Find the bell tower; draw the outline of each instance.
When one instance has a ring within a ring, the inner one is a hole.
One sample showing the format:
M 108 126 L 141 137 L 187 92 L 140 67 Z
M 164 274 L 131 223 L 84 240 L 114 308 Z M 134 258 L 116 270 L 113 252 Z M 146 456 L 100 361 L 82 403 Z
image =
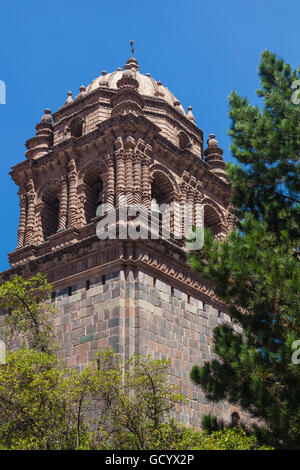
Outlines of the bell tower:
M 197 125 L 190 106 L 187 113 L 181 104 L 161 82 L 141 73 L 136 59 L 132 56 L 123 67 L 111 73 L 104 71 L 86 87 L 82 85 L 75 99 L 69 91 L 65 104 L 53 114 L 48 108 L 36 128 L 36 135 L 26 142 L 26 160 L 13 167 L 10 174 L 19 188 L 20 218 L 17 247 L 8 257 L 12 268 L 0 274 L 2 283 L 17 274 L 31 276 L 38 272 L 46 273 L 53 286 L 52 298 L 59 309 L 54 321 L 61 346 L 60 356 L 69 366 L 83 368 L 100 348 L 110 346 L 127 358 L 134 353 L 171 358 L 171 380 L 179 386 L 189 399 L 189 405 L 182 409 L 181 419 L 198 427 L 203 413 L 211 412 L 229 421 L 232 410 L 227 403 L 213 405 L 207 402 L 202 391 L 189 380 L 190 368 L 212 358 L 212 329 L 221 322 L 231 322 L 225 308 L 216 297 L 211 286 L 186 264 L 183 242 L 176 235 L 179 228 L 172 218 L 170 237 L 147 238 L 130 238 L 100 239 L 97 235 L 97 226 L 102 217 L 96 209 L 104 203 L 117 211 L 124 206 L 141 205 L 150 215 L 160 203 L 179 208 L 189 205 L 191 223 L 197 224 L 196 204 L 204 205 L 204 225 L 210 227 L 216 237 L 223 237 L 233 228 L 234 218 L 230 203 L 231 187 L 224 170 L 223 152 L 213 134 L 208 138 L 207 147 L 203 150 L 203 132 Z

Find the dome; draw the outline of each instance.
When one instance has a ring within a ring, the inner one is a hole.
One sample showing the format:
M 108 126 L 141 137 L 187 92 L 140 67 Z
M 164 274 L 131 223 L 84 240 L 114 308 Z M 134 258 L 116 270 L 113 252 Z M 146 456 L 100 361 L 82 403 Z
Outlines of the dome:
M 135 58 L 131 57 L 127 62 L 124 68 L 127 69 L 131 69 L 135 70 L 135 77 L 139 84 L 138 92 L 143 96 L 162 99 L 186 116 L 184 108 L 168 88 L 162 85 L 161 82 L 154 79 L 148 74 L 145 75 L 140 73 L 138 64 Z M 87 88 L 86 91 L 91 92 L 99 87 L 103 87 L 117 90 L 117 83 L 121 78 L 123 74 L 123 71 L 120 67 L 118 70 L 108 74 L 103 70 L 102 75 L 93 80 Z

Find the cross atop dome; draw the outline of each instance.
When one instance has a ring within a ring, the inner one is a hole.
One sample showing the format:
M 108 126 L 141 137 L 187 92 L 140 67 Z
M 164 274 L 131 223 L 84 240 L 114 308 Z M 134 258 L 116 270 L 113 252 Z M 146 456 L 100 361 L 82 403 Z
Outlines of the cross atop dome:
M 134 41 L 132 40 L 130 40 L 131 50 L 132 55 L 133 57 L 135 52 L 134 45 Z

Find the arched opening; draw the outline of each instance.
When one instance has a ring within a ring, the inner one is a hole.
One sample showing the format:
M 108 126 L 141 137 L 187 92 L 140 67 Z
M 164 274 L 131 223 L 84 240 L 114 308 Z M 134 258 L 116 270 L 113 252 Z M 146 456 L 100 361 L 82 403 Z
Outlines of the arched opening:
M 100 169 L 96 167 L 88 169 L 84 175 L 85 193 L 85 212 L 86 224 L 90 223 L 93 218 L 96 217 L 96 214 L 98 206 L 103 203 L 103 185 L 100 174 Z
M 179 134 L 178 139 L 179 137 L 179 145 L 180 149 L 184 150 L 185 149 L 189 146 L 190 142 L 188 137 L 185 133 L 181 131 Z
M 239 426 L 240 421 L 240 417 L 238 413 L 236 412 L 235 412 L 231 414 L 231 425 L 237 427 Z
M 216 235 L 220 233 L 221 231 L 221 221 L 220 217 L 218 213 L 212 206 L 208 205 L 204 205 L 204 225 L 206 228 L 210 228 L 213 234 Z
M 156 233 L 152 238 L 158 238 L 161 234 L 164 238 L 168 238 L 169 233 L 173 231 L 173 223 L 172 214 L 169 206 L 173 202 L 174 196 L 174 189 L 171 182 L 168 177 L 161 172 L 156 172 L 153 176 L 153 180 L 151 186 L 151 218 L 152 234 Z M 162 207 L 162 205 L 166 205 L 168 207 Z
M 82 136 L 83 132 L 83 119 L 81 118 L 76 118 L 70 123 L 69 127 L 70 131 L 72 137 L 78 138 L 78 137 Z
M 42 220 L 42 226 L 44 241 L 48 237 L 56 232 L 58 228 L 59 208 L 59 200 L 58 189 L 55 185 L 51 185 L 43 194 L 42 198 L 43 204 L 43 208 L 41 216 Z
M 151 186 L 151 201 L 155 200 L 158 205 L 163 204 L 168 204 L 172 202 L 173 198 L 173 194 L 174 192 L 173 187 L 168 177 L 166 177 L 162 172 L 158 172 L 154 174 L 153 179 Z

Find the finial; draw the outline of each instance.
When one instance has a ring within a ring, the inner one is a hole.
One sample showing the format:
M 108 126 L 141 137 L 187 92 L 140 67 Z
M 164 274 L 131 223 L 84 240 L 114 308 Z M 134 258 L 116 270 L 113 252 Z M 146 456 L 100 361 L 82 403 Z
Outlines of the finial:
M 150 73 L 146 73 L 146 76 L 149 77 L 151 76 Z
M 66 104 L 73 102 L 72 94 L 74 94 L 70 91 L 67 92 L 68 97 L 65 103 Z
M 132 55 L 134 56 L 135 52 L 134 45 L 134 41 L 132 40 L 130 40 L 131 50 Z
M 36 126 L 36 135 L 25 142 L 27 150 L 25 154 L 27 158 L 34 159 L 38 158 L 48 153 L 53 144 L 53 124 L 52 120 L 51 111 L 49 108 L 46 108 L 40 122 Z
M 192 112 L 192 106 L 188 106 L 188 110 L 187 117 L 191 122 L 195 123 L 196 121 L 194 116 Z
M 51 111 L 49 108 L 46 108 L 44 112 L 45 114 L 42 116 L 41 121 L 41 122 L 46 123 L 52 124 L 52 120 Z
M 154 94 L 157 97 L 163 97 L 164 95 L 164 94 L 162 86 L 162 82 L 160 81 L 158 81 L 156 82 L 157 88 Z
M 102 76 L 105 76 L 107 73 L 107 71 L 103 70 L 101 73 Z
M 218 146 L 218 142 L 215 134 L 211 133 L 207 142 L 208 146 L 204 153 L 206 163 L 208 163 L 211 172 L 224 181 L 228 182 L 228 178 L 226 175 L 225 167 L 225 163 L 223 159 L 223 150 Z
M 218 141 L 216 139 L 216 135 L 212 133 L 212 134 L 209 135 L 209 139 L 207 140 L 208 148 L 218 147 Z
M 136 59 L 134 57 L 130 57 L 127 61 L 125 65 L 124 64 L 124 69 L 127 70 L 131 70 L 138 71 L 139 69 L 138 63 Z
M 86 87 L 83 85 L 82 84 L 79 88 L 80 93 L 77 96 L 76 94 L 75 100 L 77 100 L 83 98 L 86 92 Z
M 180 101 L 176 100 L 173 103 L 174 106 L 176 110 L 177 111 L 182 114 L 185 115 L 185 113 L 181 105 Z

